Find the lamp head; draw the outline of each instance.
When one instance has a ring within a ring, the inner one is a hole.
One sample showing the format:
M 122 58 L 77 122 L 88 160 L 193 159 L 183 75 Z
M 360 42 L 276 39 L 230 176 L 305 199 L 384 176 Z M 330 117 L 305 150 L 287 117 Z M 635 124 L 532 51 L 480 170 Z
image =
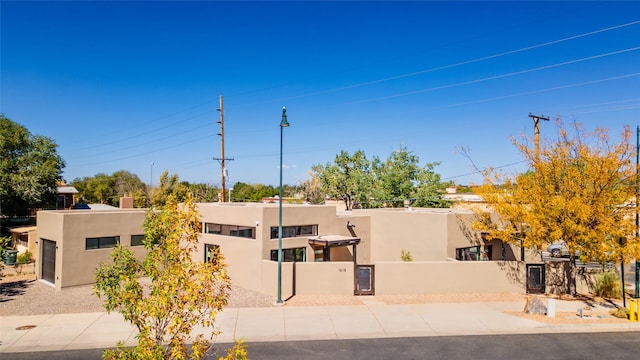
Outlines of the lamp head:
M 289 127 L 289 124 L 287 120 L 286 109 L 287 108 L 283 107 L 282 114 L 282 121 L 281 119 L 280 127 Z

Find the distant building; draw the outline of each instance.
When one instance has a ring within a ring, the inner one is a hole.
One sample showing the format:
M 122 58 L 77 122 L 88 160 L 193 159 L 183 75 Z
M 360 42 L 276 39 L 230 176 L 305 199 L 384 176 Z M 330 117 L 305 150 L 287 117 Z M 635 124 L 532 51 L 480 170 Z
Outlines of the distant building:
M 71 209 L 75 205 L 76 201 L 75 197 L 79 192 L 75 187 L 67 185 L 64 183 L 57 185 L 56 194 L 57 194 L 56 201 L 56 210 Z

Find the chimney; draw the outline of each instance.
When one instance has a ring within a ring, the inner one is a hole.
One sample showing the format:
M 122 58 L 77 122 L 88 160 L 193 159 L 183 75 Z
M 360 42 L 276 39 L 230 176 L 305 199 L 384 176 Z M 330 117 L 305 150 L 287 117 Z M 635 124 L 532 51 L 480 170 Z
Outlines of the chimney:
M 124 194 L 120 199 L 119 203 L 119 207 L 122 209 L 130 209 L 134 207 L 133 204 L 133 198 L 129 196 L 127 195 L 129 194 Z

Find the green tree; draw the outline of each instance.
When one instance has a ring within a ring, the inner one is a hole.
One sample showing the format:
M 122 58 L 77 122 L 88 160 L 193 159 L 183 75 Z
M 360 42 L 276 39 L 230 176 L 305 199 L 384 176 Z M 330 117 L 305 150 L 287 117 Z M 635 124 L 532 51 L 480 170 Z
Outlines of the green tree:
M 419 165 L 419 157 L 408 151 L 404 146 L 390 155 L 385 162 L 380 162 L 379 158 L 374 158 L 373 167 L 375 178 L 374 196 L 379 206 L 390 207 L 402 207 L 406 199 L 412 199 L 414 205 L 420 207 L 449 207 L 449 203 L 441 198 L 448 183 L 440 182 L 440 175 L 432 170 L 440 163 L 428 163 L 423 167 Z
M 330 197 L 342 200 L 347 210 L 350 210 L 369 206 L 371 198 L 373 195 L 372 191 L 374 182 L 374 177 L 371 166 L 371 162 L 367 158 L 363 150 L 358 150 L 352 155 L 342 150 L 335 158 L 334 162 L 323 165 L 314 165 L 312 168 L 314 175 L 319 181 L 321 191 Z
M 0 208 L 1 214 L 9 217 L 29 214 L 32 209 L 44 207 L 54 207 L 56 197 L 56 185 L 62 178 L 61 174 L 65 164 L 62 158 L 58 155 L 56 143 L 48 137 L 33 135 L 23 126 L 12 121 L 4 115 L 0 113 Z
M 251 184 L 240 182 L 234 183 L 233 190 L 231 196 L 232 200 L 238 202 L 259 202 L 262 198 L 267 197 L 271 197 L 278 194 L 279 190 L 273 186 L 260 184 Z
M 188 184 L 187 186 L 189 190 L 193 195 L 194 201 L 199 202 L 218 202 L 218 194 L 220 191 L 220 189 L 211 185 L 202 183 L 198 183 L 196 184 Z
M 402 146 L 400 149 L 394 152 L 383 162 L 376 156 L 369 162 L 364 152 L 360 150 L 351 155 L 344 151 L 337 155 L 333 163 L 313 166 L 310 180 L 304 192 L 308 198 L 312 196 L 318 199 L 322 199 L 326 196 L 342 200 L 348 210 L 360 208 L 381 207 L 403 207 L 405 200 L 412 199 L 415 206 L 430 207 L 448 207 L 449 203 L 443 200 L 442 196 L 448 183 L 442 182 L 439 174 L 435 173 L 433 169 L 439 163 L 428 163 L 424 167 L 419 165 L 419 158 Z
M 529 146 L 530 141 L 518 142 L 514 140 L 514 144 L 529 162 L 531 171 L 511 176 L 492 171 L 487 172 L 483 185 L 477 189 L 486 202 L 489 208 L 499 215 L 499 222 L 485 214 L 474 226 L 479 230 L 486 231 L 490 238 L 497 238 L 529 248 L 545 248 L 548 244 L 558 241 L 564 241 L 571 256 L 571 262 L 575 269 L 574 255 L 577 250 L 585 260 L 603 261 L 623 258 L 627 260 L 640 257 L 640 242 L 635 235 L 635 208 L 629 205 L 635 197 L 633 186 L 629 186 L 636 174 L 632 159 L 636 149 L 630 143 L 631 131 L 628 127 L 624 129 L 619 143 L 611 143 L 607 129 L 597 129 L 593 132 L 585 132 L 578 124 L 574 124 L 575 132 L 573 136 L 559 124 L 559 136 L 557 140 L 545 142 L 538 150 Z M 575 270 L 569 273 L 570 292 L 575 292 Z M 626 237 L 626 242 L 618 241 Z
M 96 272 L 95 293 L 100 297 L 104 296 L 104 307 L 108 312 L 117 311 L 138 329 L 138 345 L 134 348 L 126 348 L 122 344 L 115 350 L 105 351 L 104 358 L 145 359 L 202 359 L 210 346 L 216 331 L 207 340 L 201 333 L 196 336 L 190 349 L 187 345 L 195 326 L 212 327 L 216 316 L 227 303 L 230 291 L 230 281 L 223 258 L 220 254 L 214 254 L 215 262 L 193 262 L 193 256 L 197 250 L 201 223 L 200 216 L 190 194 L 186 196 L 184 203 L 178 204 L 174 195 L 169 195 L 166 204 L 156 211 L 150 211 L 145 221 L 145 247 L 148 251 L 143 263 L 138 261 L 131 250 L 118 245 L 112 253 L 113 265 L 100 264 Z M 150 278 L 148 286 L 141 283 L 140 277 Z
M 134 198 L 134 204 L 138 207 L 143 207 L 147 198 L 145 194 L 146 193 L 147 185 L 143 183 L 137 175 L 125 170 L 121 170 L 113 173 L 114 181 L 114 187 L 116 200 L 118 203 L 121 196 L 128 195 Z
M 78 197 L 79 195 L 80 202 L 87 203 L 96 203 L 107 204 L 115 206 L 114 200 L 115 196 L 115 180 L 113 176 L 103 173 L 99 173 L 91 177 L 76 178 L 71 183 L 79 192 Z
M 158 187 L 152 190 L 151 197 L 151 206 L 156 207 L 160 207 L 165 205 L 170 197 L 173 196 L 179 201 L 183 201 L 189 193 L 188 185 L 179 181 L 179 176 L 175 174 L 170 175 L 166 170 L 160 175 Z
M 80 201 L 86 203 L 96 203 L 107 204 L 113 206 L 119 206 L 119 198 L 125 195 L 133 196 L 135 207 L 142 207 L 146 206 L 147 199 L 146 192 L 147 186 L 141 181 L 137 175 L 125 170 L 119 170 L 110 175 L 103 173 L 99 173 L 91 177 L 77 178 L 70 183 L 78 190 Z
M 310 175 L 308 179 L 300 183 L 294 190 L 296 192 L 302 194 L 304 201 L 305 201 L 311 204 L 325 204 L 325 197 L 320 188 L 320 184 L 318 179 L 316 175 L 313 171 L 310 171 L 309 174 Z
M 451 206 L 451 202 L 444 199 L 443 196 L 446 192 L 446 188 L 452 183 L 448 182 L 443 182 L 440 175 L 433 170 L 440 163 L 427 163 L 418 174 L 416 187 L 414 189 L 412 197 L 416 199 L 414 205 L 417 207 L 442 208 L 447 208 Z

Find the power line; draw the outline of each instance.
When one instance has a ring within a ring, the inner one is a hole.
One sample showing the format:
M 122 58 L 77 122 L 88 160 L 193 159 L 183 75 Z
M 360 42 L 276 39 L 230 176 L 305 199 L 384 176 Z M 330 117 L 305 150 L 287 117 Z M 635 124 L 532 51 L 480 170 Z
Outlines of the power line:
M 149 130 L 139 133 L 134 134 L 123 138 L 121 137 L 116 140 L 95 144 L 89 146 L 78 148 L 71 148 L 71 150 L 78 151 L 93 149 L 100 147 L 110 147 L 116 144 L 125 142 L 129 142 L 132 140 L 138 140 L 142 136 L 161 131 L 162 130 L 178 126 L 184 126 L 184 121 L 191 120 L 210 113 L 211 112 L 207 111 L 189 117 L 180 119 L 182 121 L 176 121 L 169 124 L 165 126 Z M 101 133 L 101 137 L 111 138 L 109 136 L 105 136 Z M 120 130 L 118 134 L 122 134 L 122 130 Z
M 365 86 L 378 83 L 417 75 L 479 62 L 512 54 L 560 43 L 626 27 L 639 24 L 640 20 L 631 22 L 584 33 L 547 42 L 504 52 L 487 56 L 465 61 L 420 71 L 351 85 L 299 96 L 293 98 L 316 95 L 336 91 Z M 524 71 L 501 75 L 494 77 L 479 79 L 461 83 L 448 85 L 441 87 L 427 89 L 384 97 L 360 101 L 360 102 L 373 101 L 391 98 L 401 96 L 453 87 L 486 81 L 509 76 L 570 64 L 571 63 L 615 54 L 614 52 L 593 57 L 580 59 L 572 61 Z M 77 151 L 91 149 L 95 149 L 96 147 L 109 146 L 126 141 L 134 140 L 140 136 L 159 131 L 179 124 L 179 122 L 173 122 L 172 124 L 151 130 L 125 138 L 121 138 L 117 140 L 78 149 L 70 149 Z M 174 112 L 168 115 L 159 117 L 143 124 L 170 117 L 201 106 L 208 104 L 208 101 L 185 109 Z M 186 118 L 186 120 L 192 119 L 210 113 L 207 111 L 191 117 Z M 252 93 L 252 91 L 234 95 L 237 96 Z M 130 129 L 141 126 L 141 124 L 130 127 Z M 633 50 L 638 48 L 626 49 Z
M 625 49 L 578 59 L 563 62 L 514 72 L 489 77 L 466 81 L 458 83 L 446 85 L 424 89 L 376 98 L 372 98 L 353 102 L 354 103 L 360 103 L 378 101 L 421 93 L 428 92 L 472 84 L 499 79 L 547 69 L 563 66 L 600 58 L 638 50 L 640 47 L 634 47 Z
M 442 178 L 441 180 L 449 180 L 457 178 L 469 176 L 479 174 L 483 172 L 485 170 L 476 170 L 470 173 L 469 173 Z M 502 165 L 494 167 L 490 167 L 490 168 L 495 169 L 499 169 L 521 164 L 526 163 L 529 161 L 527 160 L 523 160 L 521 161 L 515 162 Z
M 471 104 L 505 99 L 515 97 L 557 90 L 599 83 L 609 81 L 624 79 L 633 77 L 640 76 L 640 73 L 632 73 L 623 75 L 606 78 L 571 84 L 530 91 L 519 93 L 495 97 L 476 100 L 446 105 L 439 106 L 440 108 L 445 107 L 451 107 Z
M 87 163 L 83 164 L 72 164 L 75 166 L 86 166 L 100 164 L 110 163 L 125 160 L 155 153 L 165 150 L 179 147 L 187 144 L 191 144 L 197 141 L 205 140 L 210 138 L 210 134 L 205 136 L 194 139 L 190 139 L 187 141 L 169 146 L 163 146 L 163 149 L 154 150 L 142 153 L 139 153 L 129 156 L 104 161 Z
M 360 83 L 334 88 L 287 98 L 286 99 L 294 99 L 298 98 L 318 95 L 365 86 L 418 75 L 461 66 L 522 52 L 577 39 L 627 27 L 640 24 L 640 20 L 630 22 L 559 39 L 524 47 L 495 54 L 464 61 L 419 71 Z M 166 115 L 155 118 L 146 122 L 137 124 L 128 128 L 131 129 L 156 122 L 163 119 L 209 104 L 212 100 L 207 101 Z M 230 95 L 231 97 L 240 96 L 262 91 L 271 90 L 285 85 L 256 90 L 248 91 Z M 111 142 L 99 145 L 102 146 L 107 146 L 118 142 L 135 138 L 135 135 L 126 139 L 121 139 L 115 142 Z M 209 111 L 198 114 L 197 116 L 208 114 Z M 175 125 L 175 122 L 167 127 Z M 148 130 L 145 134 L 149 134 Z M 118 133 L 121 133 L 119 129 Z
M 391 77 L 364 82 L 325 90 L 307 94 L 300 95 L 279 100 L 287 100 L 318 95 L 365 86 L 371 85 L 393 80 L 415 76 L 423 74 L 452 68 L 475 63 L 508 55 L 522 52 L 572 40 L 630 26 L 640 24 L 640 20 L 627 23 L 585 33 L 564 38 L 543 43 L 504 52 L 482 57 L 456 63 L 423 70 L 415 72 L 393 76 Z

